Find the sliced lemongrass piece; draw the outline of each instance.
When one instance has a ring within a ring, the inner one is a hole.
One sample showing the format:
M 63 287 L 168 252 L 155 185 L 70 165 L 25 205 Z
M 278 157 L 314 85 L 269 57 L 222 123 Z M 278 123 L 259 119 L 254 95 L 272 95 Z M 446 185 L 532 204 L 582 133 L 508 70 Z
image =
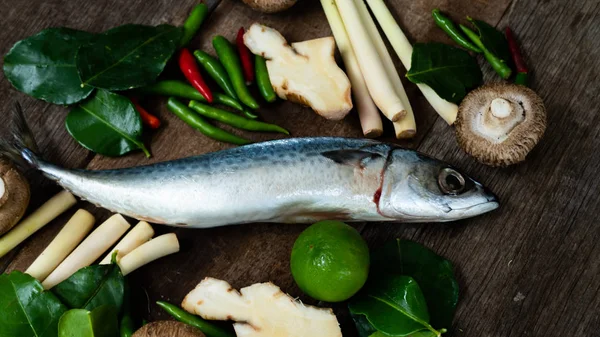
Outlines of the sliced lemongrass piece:
M 113 252 L 117 250 L 117 261 L 138 247 L 152 239 L 154 235 L 154 230 L 148 223 L 144 221 L 140 221 L 135 227 L 124 236 L 121 240 L 105 257 L 99 264 L 110 264 L 111 262 Z
M 321 3 L 334 36 L 340 54 L 345 65 L 346 71 L 350 80 L 356 107 L 359 117 L 364 136 L 370 138 L 379 137 L 383 132 L 382 121 L 378 110 L 370 95 L 359 65 L 353 50 L 345 28 L 336 6 L 334 0 L 321 0 Z
M 413 49 L 412 46 L 391 13 L 382 0 L 366 0 L 368 4 L 393 48 L 406 69 L 409 70 L 411 67 L 411 61 Z M 458 106 L 441 98 L 432 88 L 425 84 L 416 84 L 426 99 L 438 114 L 450 125 L 454 123 L 456 119 L 458 111 Z
M 406 116 L 400 120 L 393 122 L 396 139 L 403 139 L 412 138 L 416 133 L 416 124 L 413 111 L 409 100 L 397 70 L 383 39 L 380 34 L 375 23 L 370 14 L 363 0 L 354 0 L 361 17 L 363 23 L 373 42 L 379 56 L 388 76 L 392 83 L 397 94 L 402 100 L 406 109 Z
M 94 215 L 83 209 L 79 209 L 64 226 L 54 239 L 30 266 L 25 272 L 38 280 L 43 281 L 77 246 L 86 236 L 90 232 L 93 227 L 95 220 Z
M 360 67 L 370 94 L 375 103 L 385 116 L 392 121 L 397 121 L 406 115 L 406 108 L 402 100 L 397 94 L 390 80 L 368 33 L 362 21 L 354 0 L 336 0 L 336 4 Z
M 96 260 L 105 252 L 130 228 L 130 224 L 119 214 L 115 214 L 99 226 L 66 258 L 62 262 L 42 283 L 45 289 L 49 289 L 68 278 L 77 271 L 82 268 L 90 265 Z
M 170 233 L 159 236 L 143 244 L 122 258 L 119 263 L 123 275 L 126 275 L 145 265 L 162 257 L 175 253 L 179 251 L 179 243 L 177 237 L 174 233 Z
M 0 257 L 4 256 L 7 253 L 58 216 L 77 203 L 75 197 L 67 191 L 61 191 L 46 202 L 18 224 L 1 238 L 0 239 Z

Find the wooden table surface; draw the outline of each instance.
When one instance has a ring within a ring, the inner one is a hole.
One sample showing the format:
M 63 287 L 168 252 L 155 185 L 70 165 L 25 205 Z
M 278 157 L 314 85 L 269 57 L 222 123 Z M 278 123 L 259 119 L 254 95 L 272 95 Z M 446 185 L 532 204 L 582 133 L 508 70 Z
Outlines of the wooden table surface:
M 544 99 L 548 114 L 548 129 L 543 139 L 523 164 L 503 169 L 491 168 L 477 163 L 458 148 L 452 128 L 439 118 L 412 84 L 405 83 L 418 121 L 418 137 L 402 144 L 453 164 L 480 180 L 498 194 L 503 204 L 499 210 L 476 218 L 447 224 L 357 224 L 358 228 L 371 247 L 376 247 L 390 239 L 399 237 L 419 241 L 454 262 L 461 290 L 460 301 L 450 336 L 598 336 L 600 332 L 600 197 L 600 156 L 597 151 L 600 147 L 600 2 L 593 0 L 387 0 L 411 40 L 451 42 L 434 24 L 430 16 L 431 8 L 440 7 L 459 21 L 470 15 L 502 28 L 509 24 L 520 39 L 525 56 L 532 70 L 532 86 Z M 273 281 L 284 290 L 308 303 L 315 303 L 296 288 L 289 269 L 289 255 L 294 241 L 306 225 L 252 224 L 204 230 L 176 229 L 182 245 L 182 251 L 131 274 L 152 304 L 146 305 L 146 297 L 138 302 L 140 315 L 151 320 L 167 317 L 153 303 L 157 300 L 179 301 L 205 276 L 221 277 L 239 288 L 256 282 Z M 21 101 L 27 120 L 46 159 L 64 167 L 95 169 L 133 166 L 201 154 L 230 147 L 208 139 L 168 113 L 161 98 L 151 101 L 148 109 L 164 120 L 164 127 L 149 136 L 153 157 L 147 160 L 140 152 L 114 159 L 95 155 L 78 146 L 65 130 L 63 121 L 69 109 L 38 101 L 18 92 L 0 75 L 1 118 L 0 134 L 5 137 L 12 100 Z M 102 0 L 86 1 L 52 0 L 2 0 L 0 4 L 0 52 L 4 55 L 15 42 L 48 27 L 63 26 L 97 32 L 125 23 L 156 24 L 181 24 L 195 0 Z M 222 0 L 191 45 L 212 52 L 209 39 L 217 33 L 233 39 L 238 27 L 257 21 L 278 28 L 291 42 L 330 35 L 330 29 L 317 0 L 303 0 L 290 11 L 276 15 L 261 15 L 235 0 Z M 353 113 L 342 122 L 330 122 L 295 104 L 280 102 L 262 110 L 263 119 L 286 127 L 296 136 L 361 136 L 357 115 Z M 0 271 L 25 270 L 73 213 L 73 208 L 0 260 Z M 37 207 L 59 188 L 34 173 L 29 173 L 33 192 L 31 208 Z M 356 336 L 355 330 L 344 305 L 335 305 L 345 336 Z M 99 223 L 109 216 L 108 211 L 80 203 L 95 214 Z M 498 77 L 482 62 L 486 82 L 498 81 Z M 271 139 L 272 135 L 258 134 L 253 136 L 256 141 Z M 166 227 L 155 226 L 161 232 L 174 230 Z

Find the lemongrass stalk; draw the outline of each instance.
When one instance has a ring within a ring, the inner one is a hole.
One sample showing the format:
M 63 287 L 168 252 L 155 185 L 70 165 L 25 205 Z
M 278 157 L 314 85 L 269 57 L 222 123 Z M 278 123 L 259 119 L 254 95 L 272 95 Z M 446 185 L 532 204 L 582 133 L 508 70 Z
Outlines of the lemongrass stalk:
M 336 0 L 337 7 L 358 62 L 370 94 L 375 103 L 385 116 L 392 121 L 397 121 L 406 115 L 406 109 L 402 100 L 397 94 L 391 82 L 386 73 L 385 68 L 382 64 L 368 33 L 365 28 L 355 4 L 354 0 Z
M 66 279 L 80 269 L 90 265 L 104 253 L 130 228 L 130 224 L 119 214 L 115 214 L 99 226 L 74 250 L 61 263 L 42 283 L 45 289 L 49 289 Z
M 54 239 L 30 266 L 25 272 L 40 281 L 42 281 L 69 255 L 86 236 L 90 232 L 93 227 L 95 220 L 94 215 L 83 209 L 79 209 L 65 225 Z
M 364 137 L 372 138 L 379 137 L 383 132 L 383 128 L 381 118 L 378 110 L 370 95 L 362 73 L 341 18 L 335 4 L 335 0 L 320 0 L 330 26 L 351 83 L 351 86 Z
M 151 262 L 167 255 L 175 253 L 179 251 L 179 243 L 177 237 L 174 233 L 170 233 L 159 236 L 143 244 L 122 258 L 119 263 L 120 268 L 123 275 L 126 275 Z
M 397 54 L 406 69 L 409 70 L 411 66 L 411 61 L 413 49 L 412 46 L 391 13 L 382 0 L 366 0 L 371 9 L 393 48 Z M 432 88 L 425 84 L 421 83 L 417 85 L 427 100 L 437 113 L 451 126 L 456 120 L 458 110 L 458 106 L 441 98 Z
M 151 239 L 154 235 L 154 230 L 148 223 L 144 221 L 140 221 L 135 227 L 124 236 L 121 240 L 105 257 L 99 264 L 110 264 L 112 259 L 113 252 L 117 251 L 117 255 L 116 257 L 118 261 L 124 256 L 143 244 Z
M 416 123 L 413 111 L 409 100 L 397 70 L 383 39 L 380 34 L 375 23 L 370 14 L 363 0 L 354 0 L 364 25 L 375 46 L 376 50 L 397 94 L 402 100 L 406 109 L 406 116 L 398 121 L 393 122 L 395 133 L 397 139 L 403 139 L 412 138 L 416 133 Z
M 75 205 L 76 201 L 75 197 L 70 193 L 66 191 L 61 191 L 46 202 L 6 234 L 0 238 L 0 257 L 4 256 L 7 253 L 51 221 L 74 205 Z

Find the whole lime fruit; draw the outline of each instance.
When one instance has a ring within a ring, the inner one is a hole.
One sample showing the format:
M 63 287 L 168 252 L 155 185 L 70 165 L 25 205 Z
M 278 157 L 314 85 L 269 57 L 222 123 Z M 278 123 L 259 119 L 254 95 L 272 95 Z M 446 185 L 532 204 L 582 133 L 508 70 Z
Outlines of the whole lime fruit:
M 293 246 L 290 265 L 293 277 L 302 291 L 315 299 L 328 302 L 340 302 L 348 299 L 361 289 L 368 277 L 370 260 L 368 246 L 356 229 L 340 221 L 322 221 L 314 224 L 301 233 Z

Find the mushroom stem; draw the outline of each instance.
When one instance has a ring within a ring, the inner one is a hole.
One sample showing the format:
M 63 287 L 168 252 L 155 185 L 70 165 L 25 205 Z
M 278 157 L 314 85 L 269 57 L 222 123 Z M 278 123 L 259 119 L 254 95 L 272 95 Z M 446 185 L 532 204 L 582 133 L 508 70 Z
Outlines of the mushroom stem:
M 501 98 L 495 98 L 497 99 L 493 99 L 490 105 L 490 110 L 493 116 L 500 119 L 509 117 L 513 111 L 512 104 L 511 106 L 510 102 L 505 99 Z

